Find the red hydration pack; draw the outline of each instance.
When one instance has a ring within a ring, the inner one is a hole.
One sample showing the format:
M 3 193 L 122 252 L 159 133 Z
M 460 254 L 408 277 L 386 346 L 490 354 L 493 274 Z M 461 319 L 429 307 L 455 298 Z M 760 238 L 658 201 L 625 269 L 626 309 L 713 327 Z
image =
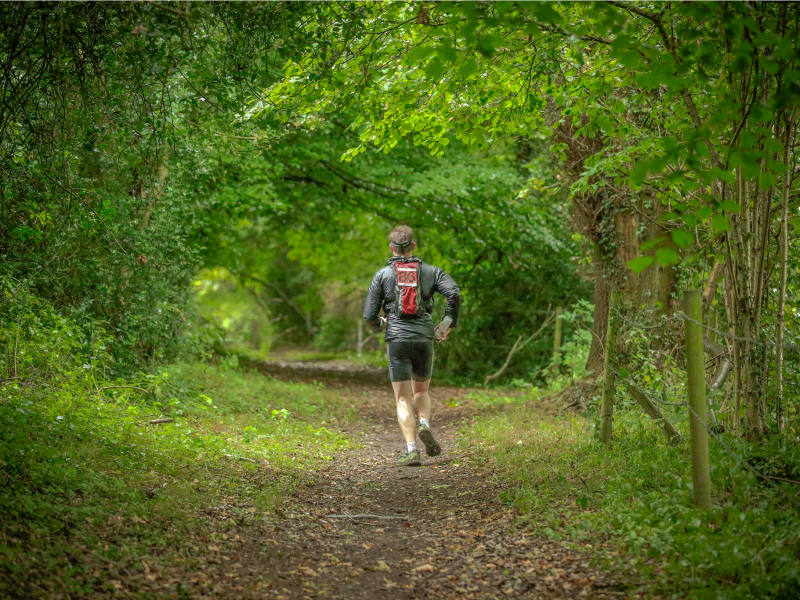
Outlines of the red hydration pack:
M 411 317 L 420 316 L 424 310 L 421 300 L 420 279 L 420 273 L 421 263 L 417 262 L 402 262 L 398 261 L 393 264 L 396 275 L 395 300 L 395 314 L 400 317 Z

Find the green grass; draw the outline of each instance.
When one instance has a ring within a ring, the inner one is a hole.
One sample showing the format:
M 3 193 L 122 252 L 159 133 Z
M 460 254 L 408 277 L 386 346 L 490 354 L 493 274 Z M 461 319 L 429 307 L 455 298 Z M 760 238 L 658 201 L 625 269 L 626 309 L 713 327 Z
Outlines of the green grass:
M 288 349 L 267 353 L 267 360 L 274 360 L 295 361 L 317 363 L 331 361 L 343 361 L 358 367 L 386 368 L 387 361 L 385 349 L 379 350 L 364 350 L 360 355 L 355 351 L 328 351 Z M 242 353 L 247 356 L 256 359 L 264 357 L 251 353 Z
M 319 386 L 282 382 L 227 367 L 195 363 L 173 365 L 151 380 L 155 393 L 144 395 L 128 388 L 110 389 L 98 394 L 77 376 L 43 388 L 7 386 L 0 397 L 0 584 L 5 596 L 23 598 L 48 594 L 57 589 L 76 596 L 111 589 L 114 573 L 140 563 L 141 557 L 173 552 L 189 561 L 198 539 L 212 540 L 221 535 L 213 520 L 199 518 L 200 509 L 222 505 L 231 519 L 270 519 L 303 478 L 313 477 L 314 469 L 351 443 L 335 429 L 355 414 L 342 395 Z M 171 417 L 176 422 L 162 425 L 146 424 L 155 417 Z
M 712 441 L 712 474 L 716 506 L 706 514 L 691 505 L 691 470 L 686 443 L 673 448 L 665 444 L 662 431 L 635 410 L 615 414 L 615 443 L 609 449 L 595 440 L 593 423 L 581 417 L 554 417 L 544 414 L 535 401 L 484 417 L 467 432 L 467 439 L 510 485 L 503 499 L 521 509 L 525 526 L 542 536 L 577 545 L 608 548 L 601 553 L 607 566 L 618 571 L 647 593 L 672 598 L 797 598 L 800 594 L 800 518 L 796 506 L 797 488 L 786 483 L 773 487 L 757 480 L 728 451 Z M 782 473 L 800 473 L 800 463 L 795 447 L 767 449 L 770 461 L 761 461 L 762 469 L 771 465 Z M 754 462 L 756 450 L 731 437 L 724 438 L 729 450 Z

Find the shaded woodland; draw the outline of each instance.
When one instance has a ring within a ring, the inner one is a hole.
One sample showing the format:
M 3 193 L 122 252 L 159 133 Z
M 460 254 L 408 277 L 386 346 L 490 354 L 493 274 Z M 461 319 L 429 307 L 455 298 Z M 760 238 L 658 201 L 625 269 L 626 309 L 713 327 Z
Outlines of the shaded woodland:
M 568 448 L 557 439 L 558 458 L 574 451 L 579 470 L 607 461 L 628 478 L 570 495 L 570 503 L 602 513 L 593 531 L 667 565 L 653 577 L 686 578 L 698 597 L 752 597 L 761 584 L 767 597 L 794 598 L 800 586 L 797 490 L 800 480 L 799 286 L 800 148 L 800 7 L 792 2 L 538 2 L 227 3 L 225 2 L 7 2 L 0 4 L 0 472 L 0 552 L 0 583 L 19 582 L 31 564 L 18 562 L 51 535 L 67 544 L 68 498 L 87 481 L 110 478 L 94 496 L 125 506 L 123 478 L 153 474 L 130 440 L 145 420 L 203 422 L 220 406 L 231 431 L 194 439 L 167 427 L 148 452 L 182 452 L 174 465 L 192 455 L 235 456 L 225 439 L 274 441 L 240 452 L 251 461 L 273 451 L 293 478 L 305 468 L 277 442 L 296 435 L 329 458 L 349 443 L 326 427 L 348 414 L 342 397 L 276 384 L 264 409 L 245 399 L 259 385 L 242 374 L 244 365 L 273 360 L 340 361 L 366 369 L 385 366 L 385 342 L 364 332 L 360 316 L 366 286 L 388 256 L 386 235 L 399 222 L 415 228 L 421 257 L 452 274 L 465 296 L 461 324 L 437 351 L 435 376 L 448 385 L 483 389 L 469 401 L 495 406 L 479 394 L 507 394 L 576 414 L 592 432 Z M 495 414 L 472 431 L 496 442 L 487 452 L 517 488 L 506 500 L 524 512 L 537 510 L 522 461 L 512 452 L 520 427 Z M 697 503 L 688 451 L 695 418 L 710 439 L 709 509 Z M 709 414 L 698 415 L 686 399 L 701 392 Z M 308 403 L 318 393 L 328 399 L 323 420 Z M 699 292 L 699 312 L 692 318 L 683 299 Z M 703 355 L 688 352 L 696 324 Z M 19 586 L 10 597 L 48 596 Z M 213 369 L 236 373 L 229 388 Z M 645 483 L 656 472 L 670 473 L 656 485 Z M 69 459 L 86 466 L 71 472 Z

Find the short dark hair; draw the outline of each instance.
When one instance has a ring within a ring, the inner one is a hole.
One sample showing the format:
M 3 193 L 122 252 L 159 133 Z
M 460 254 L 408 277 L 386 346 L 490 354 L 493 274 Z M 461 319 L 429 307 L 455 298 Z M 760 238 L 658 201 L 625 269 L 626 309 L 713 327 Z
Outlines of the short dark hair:
M 392 231 L 389 235 L 389 240 L 395 251 L 403 251 L 409 247 L 414 241 L 413 229 L 406 225 L 399 225 L 392 230 Z

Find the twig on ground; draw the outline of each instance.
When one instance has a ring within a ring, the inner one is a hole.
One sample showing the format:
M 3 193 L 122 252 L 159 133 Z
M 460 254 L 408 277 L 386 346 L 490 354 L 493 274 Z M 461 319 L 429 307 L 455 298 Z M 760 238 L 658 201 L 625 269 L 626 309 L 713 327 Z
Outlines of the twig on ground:
M 269 462 L 265 460 L 258 460 L 246 457 L 238 456 L 234 456 L 230 454 L 223 454 L 224 457 L 230 460 L 234 460 L 250 462 L 258 464 L 264 464 L 265 466 Z
M 757 476 L 769 479 L 778 481 L 785 482 L 797 485 L 800 485 L 800 481 L 793 480 L 785 478 L 783 478 L 772 476 L 760 474 Z
M 98 393 L 105 390 L 110 389 L 119 389 L 123 388 L 130 389 L 134 389 L 148 394 L 151 392 L 141 387 L 126 385 L 117 385 L 113 386 L 106 386 L 97 389 Z
M 99 559 L 108 563 L 124 571 L 128 576 L 132 577 L 133 575 L 126 567 L 115 562 L 110 559 L 99 554 L 86 547 L 81 547 L 82 550 L 94 556 Z
M 350 515 L 346 514 L 338 515 L 328 515 L 324 518 L 334 519 L 332 518 L 360 519 L 369 518 L 369 519 L 390 520 L 408 520 L 408 517 L 404 516 L 385 516 L 365 513 L 361 514 Z

